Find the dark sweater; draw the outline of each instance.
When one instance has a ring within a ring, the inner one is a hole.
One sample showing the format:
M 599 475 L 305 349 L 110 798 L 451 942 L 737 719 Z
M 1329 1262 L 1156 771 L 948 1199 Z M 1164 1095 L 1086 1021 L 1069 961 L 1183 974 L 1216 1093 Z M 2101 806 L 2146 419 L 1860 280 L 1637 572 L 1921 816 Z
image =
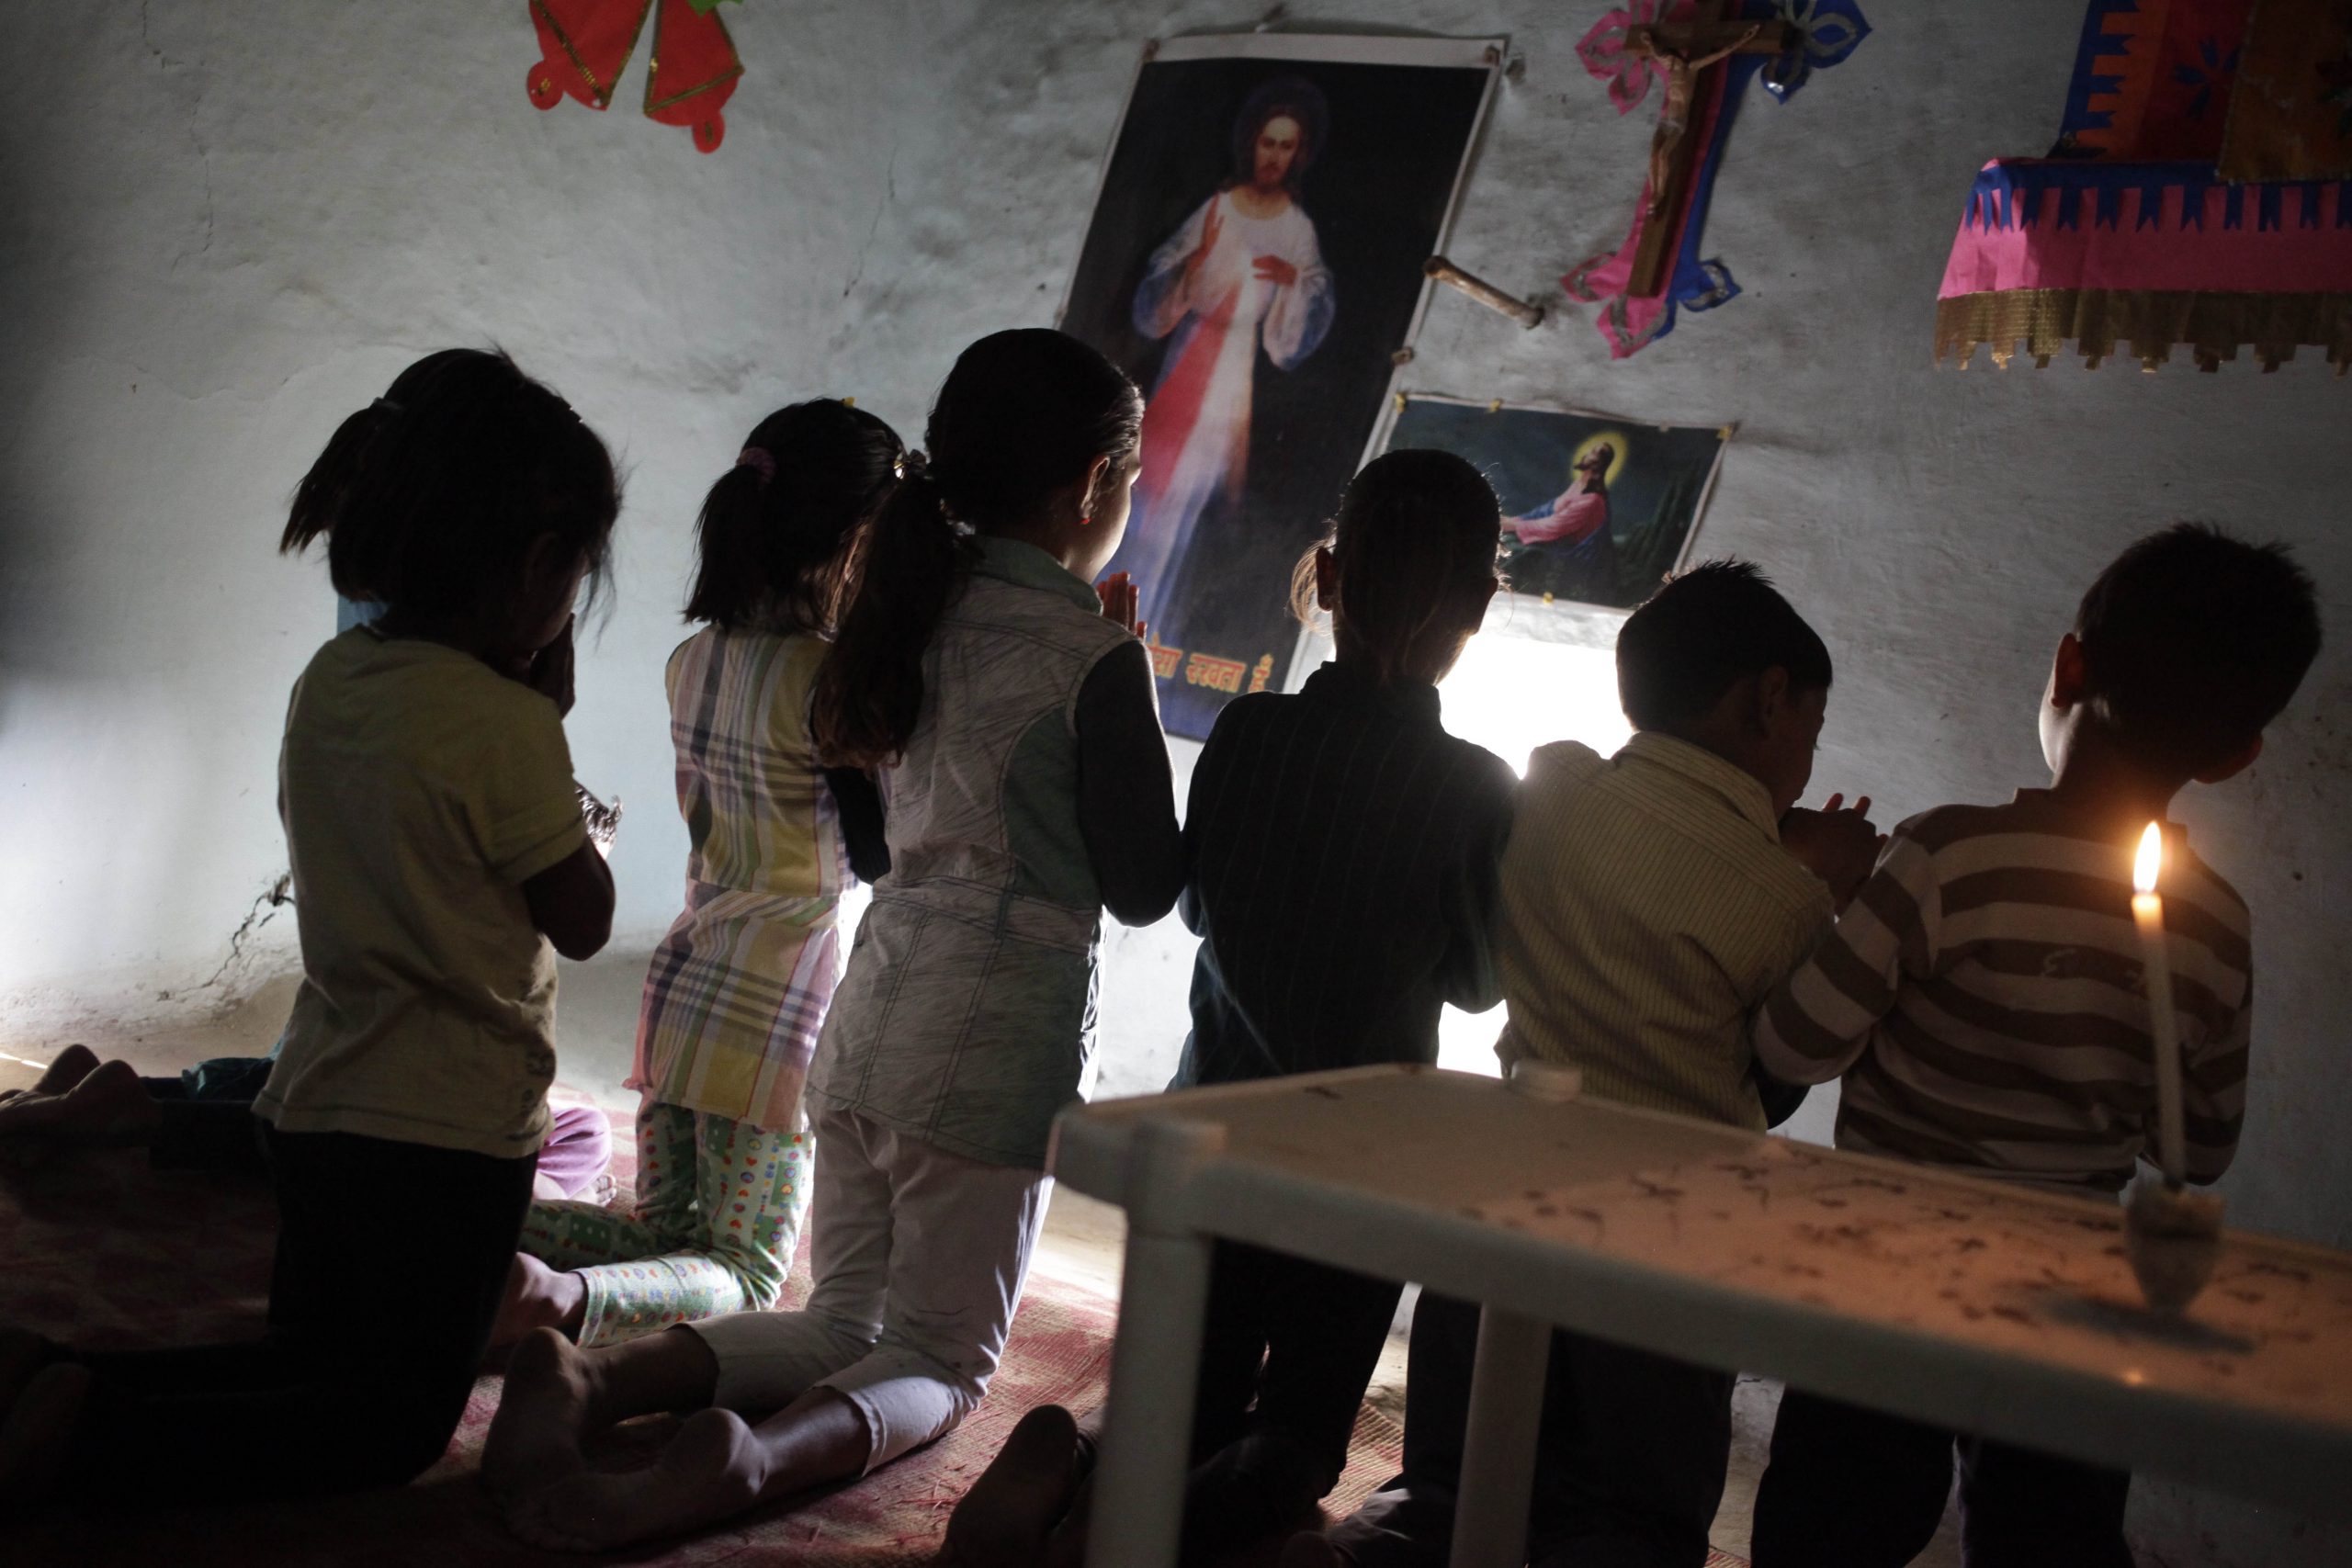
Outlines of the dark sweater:
M 1189 874 L 1179 909 L 1202 939 L 1192 989 L 1193 1025 L 1175 1085 L 1225 1082 L 1375 1063 L 1434 1061 L 1442 1004 L 1483 1011 L 1500 999 L 1490 934 L 1516 781 L 1498 757 L 1444 732 L 1433 686 L 1380 687 L 1348 666 L 1326 663 L 1295 695 L 1263 694 L 1237 699 L 1222 712 L 1194 771 L 1185 837 Z

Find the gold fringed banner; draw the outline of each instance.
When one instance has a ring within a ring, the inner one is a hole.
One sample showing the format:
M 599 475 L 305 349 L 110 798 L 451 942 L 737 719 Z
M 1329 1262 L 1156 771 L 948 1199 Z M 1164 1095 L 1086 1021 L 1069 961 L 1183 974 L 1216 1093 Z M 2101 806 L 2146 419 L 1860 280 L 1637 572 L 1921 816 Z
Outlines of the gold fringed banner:
M 2038 288 L 1959 294 L 1939 300 L 1934 351 L 1939 364 L 1951 353 L 1965 369 L 1979 345 L 1987 345 L 1995 366 L 2006 368 L 2020 344 L 2039 368 L 2071 345 L 2095 369 L 2119 347 L 2151 373 L 2168 361 L 2175 344 L 2191 350 L 2200 370 L 2213 371 L 2245 346 L 2271 372 L 2304 346 L 2322 347 L 2339 378 L 2352 371 L 2352 292 L 2293 293 L 2072 288 Z

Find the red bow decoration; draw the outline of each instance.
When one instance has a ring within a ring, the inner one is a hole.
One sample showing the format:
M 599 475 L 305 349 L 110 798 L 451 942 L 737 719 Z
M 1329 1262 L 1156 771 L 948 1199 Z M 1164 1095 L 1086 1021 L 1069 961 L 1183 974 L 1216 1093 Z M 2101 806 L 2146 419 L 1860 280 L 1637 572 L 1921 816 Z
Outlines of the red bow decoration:
M 567 95 L 598 111 L 607 108 L 650 14 L 654 32 L 644 92 L 644 114 L 659 123 L 690 127 L 696 148 L 706 153 L 716 151 L 724 135 L 722 110 L 744 67 L 719 17 L 691 0 L 527 0 L 543 57 L 530 68 L 526 87 L 532 102 L 542 110 L 550 109 Z

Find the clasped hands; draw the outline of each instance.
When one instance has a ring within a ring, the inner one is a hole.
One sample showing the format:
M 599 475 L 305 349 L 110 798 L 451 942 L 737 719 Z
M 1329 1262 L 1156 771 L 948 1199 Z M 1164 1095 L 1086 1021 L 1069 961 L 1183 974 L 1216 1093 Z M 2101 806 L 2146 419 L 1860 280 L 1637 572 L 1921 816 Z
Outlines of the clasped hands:
M 1820 810 L 1792 808 L 1780 820 L 1781 845 L 1796 860 L 1818 875 L 1828 886 L 1837 908 L 1842 911 L 1869 877 L 1887 840 L 1869 819 L 1870 796 L 1859 796 L 1851 807 L 1845 807 L 1843 794 L 1832 794 Z

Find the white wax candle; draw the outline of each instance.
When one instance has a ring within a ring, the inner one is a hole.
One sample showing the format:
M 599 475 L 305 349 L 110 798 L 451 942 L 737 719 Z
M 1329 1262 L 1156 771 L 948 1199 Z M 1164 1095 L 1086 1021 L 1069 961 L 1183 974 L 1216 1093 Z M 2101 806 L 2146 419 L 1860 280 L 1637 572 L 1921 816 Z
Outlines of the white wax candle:
M 2154 890 L 2163 858 L 2161 828 L 2152 821 L 2143 836 L 2135 865 L 2136 892 L 2131 906 L 2143 949 L 2145 988 L 2149 1002 L 2158 1104 L 2159 1162 L 2167 1185 L 2178 1187 L 2186 1176 L 2180 1055 L 2169 958 L 2161 898 Z

